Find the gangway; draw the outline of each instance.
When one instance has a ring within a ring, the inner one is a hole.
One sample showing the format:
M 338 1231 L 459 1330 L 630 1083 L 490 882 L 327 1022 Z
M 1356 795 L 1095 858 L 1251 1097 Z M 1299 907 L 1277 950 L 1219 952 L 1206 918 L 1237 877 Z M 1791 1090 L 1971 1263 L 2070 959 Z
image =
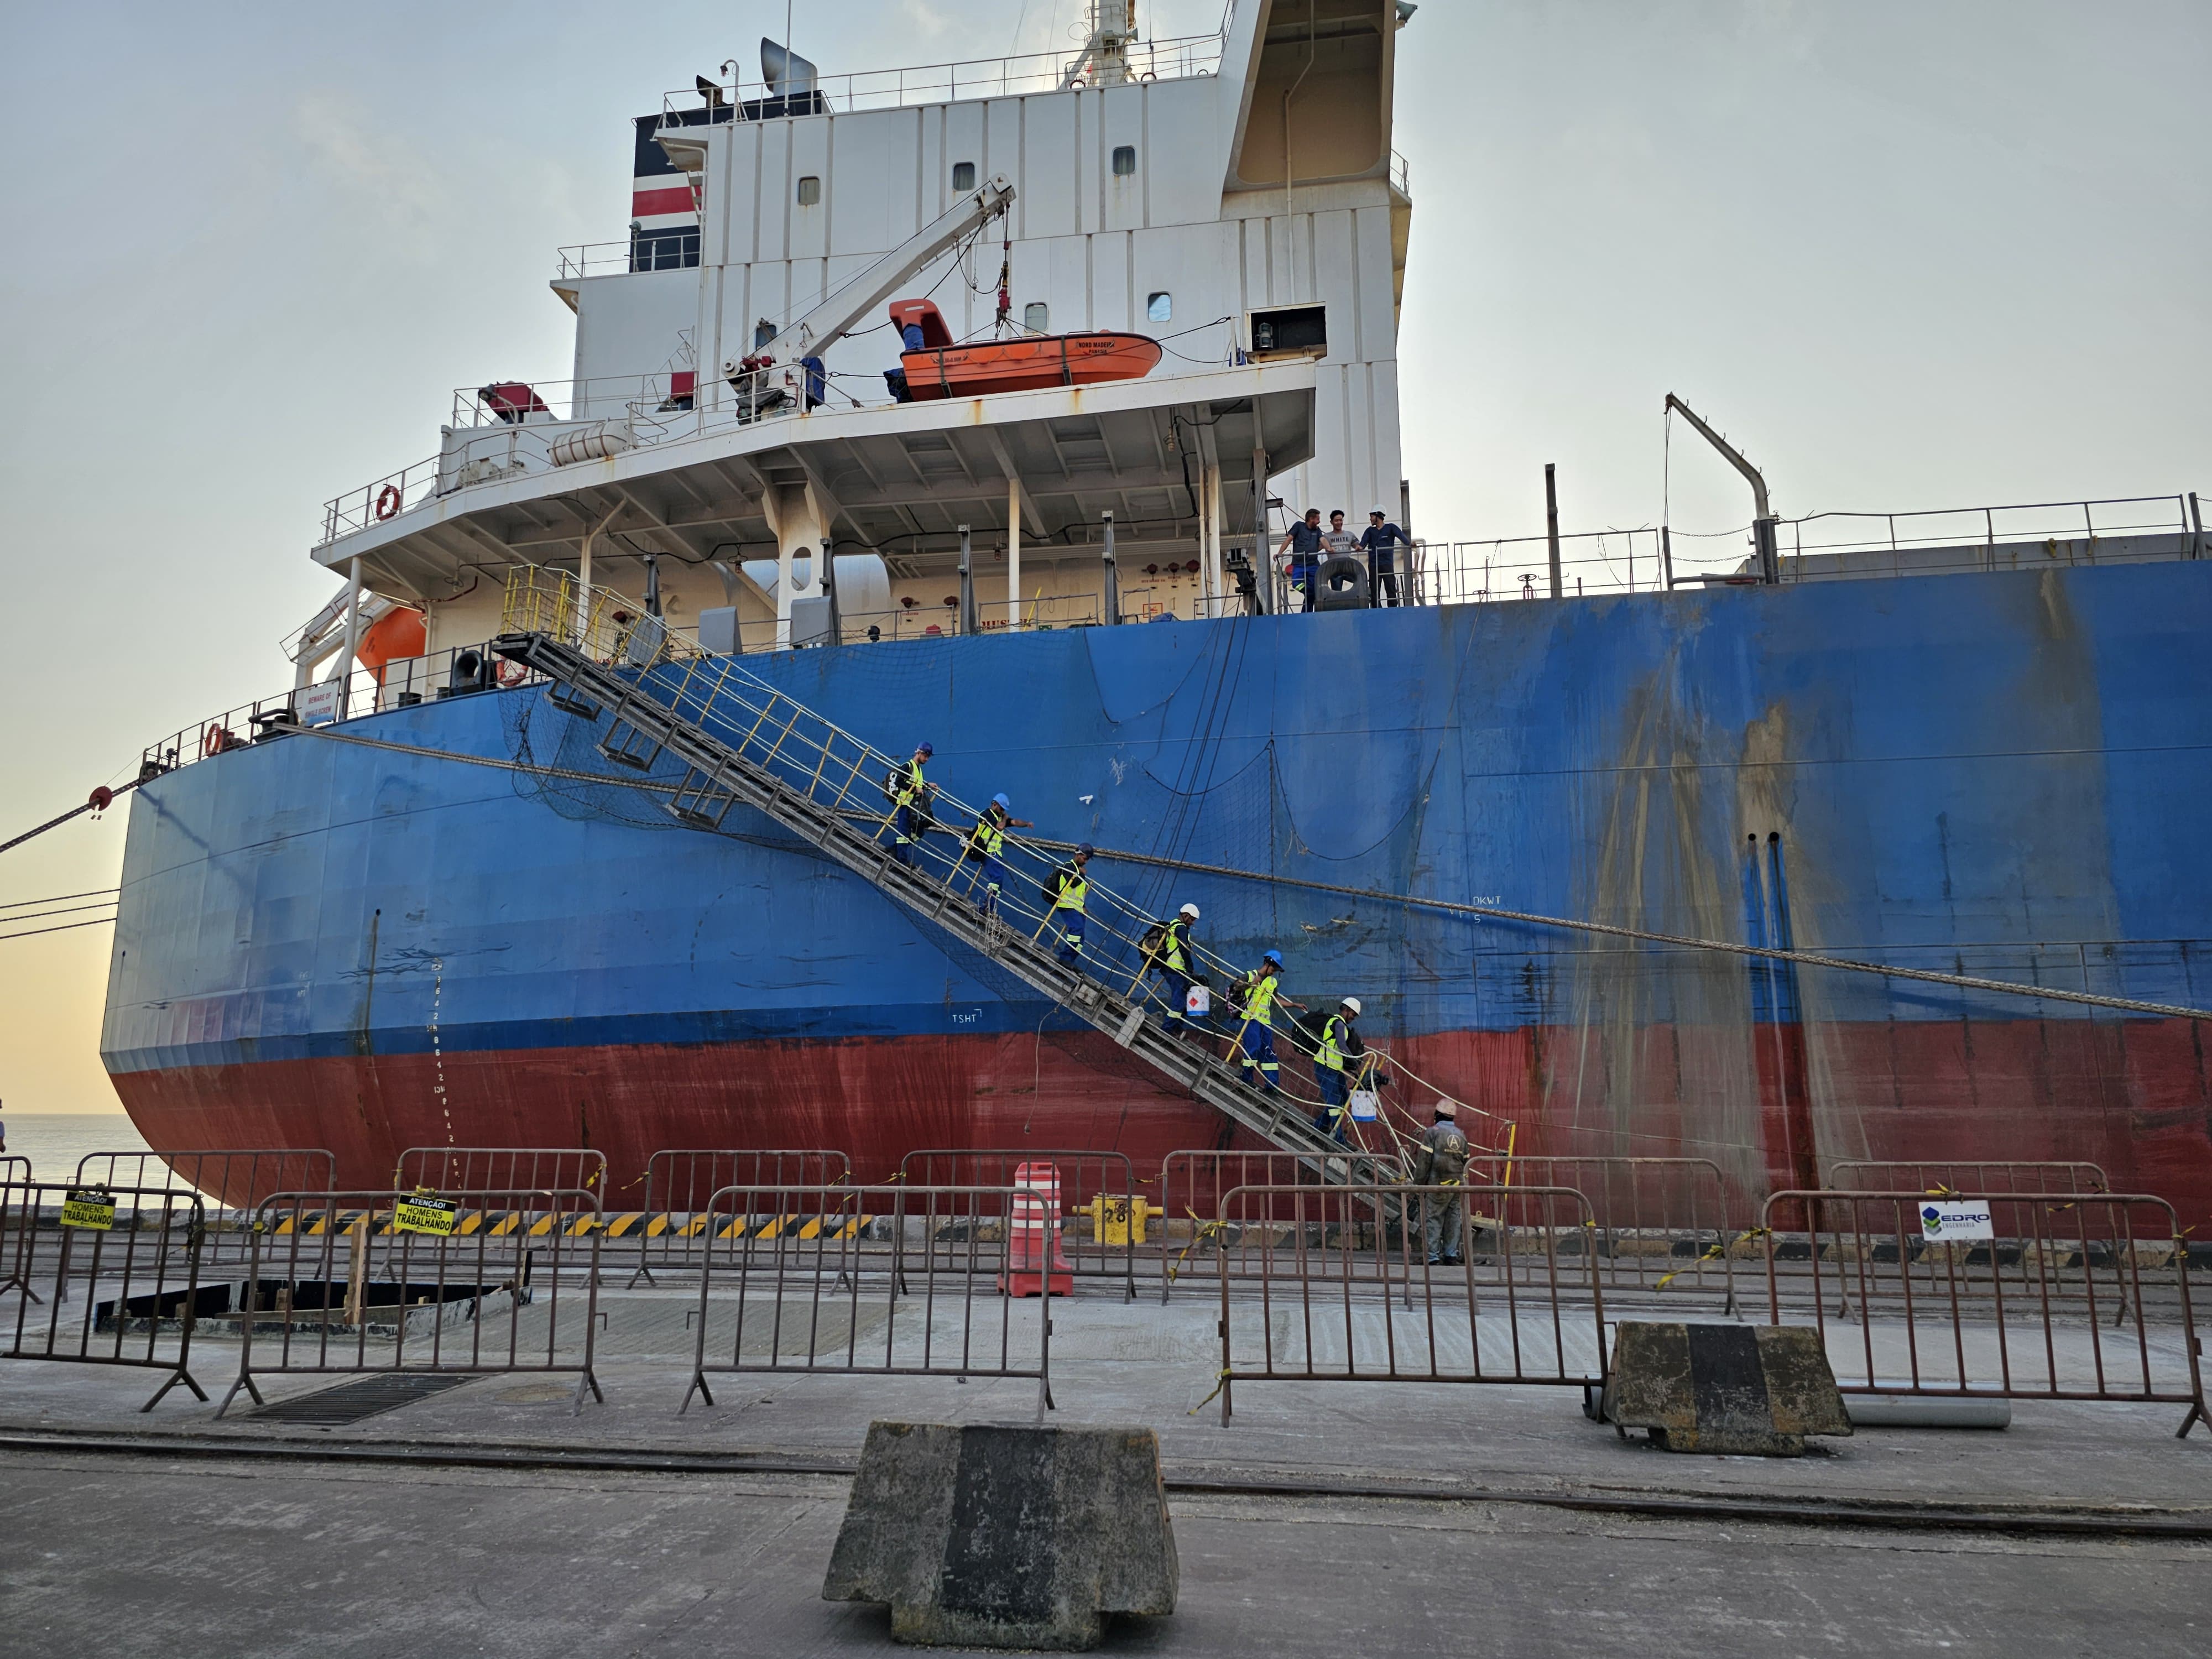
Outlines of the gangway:
M 738 658 L 708 656 L 676 635 L 614 619 L 635 617 L 635 604 L 595 588 L 583 605 L 573 577 L 529 567 L 511 579 L 501 633 L 489 648 L 546 678 L 548 699 L 572 718 L 599 724 L 598 752 L 619 769 L 675 782 L 665 809 L 685 826 L 715 831 L 735 806 L 756 809 L 919 917 L 1107 1036 L 1168 1081 L 1275 1147 L 1297 1155 L 1322 1182 L 1382 1183 L 1403 1179 L 1395 1152 L 1346 1147 L 1311 1125 L 1306 1103 L 1250 1086 L 1212 1046 L 1161 1030 L 1158 1002 L 1085 971 L 1103 963 L 1068 965 L 1004 911 L 1018 908 L 1012 894 L 1001 896 L 1001 914 L 989 916 L 958 884 L 961 860 L 951 859 L 943 872 L 900 863 L 883 838 L 882 780 L 899 763 L 746 670 Z M 1133 941 L 1144 914 L 1092 880 L 1088 885 L 1093 934 Z

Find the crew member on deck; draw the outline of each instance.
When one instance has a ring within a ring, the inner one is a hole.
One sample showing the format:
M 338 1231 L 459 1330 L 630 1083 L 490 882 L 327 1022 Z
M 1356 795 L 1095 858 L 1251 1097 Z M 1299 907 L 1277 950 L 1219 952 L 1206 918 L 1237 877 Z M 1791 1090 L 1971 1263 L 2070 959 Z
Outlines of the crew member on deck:
M 1286 552 L 1290 555 L 1289 583 L 1304 595 L 1307 610 L 1312 607 L 1312 580 L 1319 562 L 1322 535 L 1318 508 L 1308 508 L 1302 520 L 1292 525 L 1278 550 L 1279 554 Z
M 912 865 L 912 849 L 921 841 L 927 825 L 926 806 L 930 788 L 923 775 L 923 768 L 933 753 L 933 745 L 927 740 L 918 745 L 909 761 L 901 764 L 886 784 L 894 805 L 894 836 L 891 855 L 902 865 Z
M 1079 843 L 1070 862 L 1055 869 L 1050 881 L 1051 907 L 1045 924 L 1055 928 L 1058 938 L 1058 958 L 1064 963 L 1079 966 L 1085 939 L 1087 880 L 1084 872 L 1094 852 L 1091 842 Z
M 1401 527 L 1387 520 L 1384 510 L 1380 507 L 1370 507 L 1369 525 L 1360 539 L 1369 561 L 1372 605 L 1382 607 L 1387 589 L 1389 605 L 1396 606 L 1401 604 L 1398 580 L 1394 568 L 1395 550 L 1399 544 L 1412 545 Z

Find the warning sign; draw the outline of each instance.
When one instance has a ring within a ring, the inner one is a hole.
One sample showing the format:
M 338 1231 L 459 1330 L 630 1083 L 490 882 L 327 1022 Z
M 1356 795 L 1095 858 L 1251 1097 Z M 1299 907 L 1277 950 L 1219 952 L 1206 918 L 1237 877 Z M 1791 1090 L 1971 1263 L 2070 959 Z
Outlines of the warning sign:
M 112 1229 L 116 1210 L 116 1200 L 105 1188 L 68 1189 L 61 1213 L 61 1224 L 65 1227 L 106 1231 Z
M 1994 1241 L 1991 1207 L 1987 1200 L 1954 1198 L 1924 1200 L 1919 1211 L 1923 1238 L 1930 1242 Z
M 399 1198 L 395 1204 L 393 1231 L 450 1237 L 455 1230 L 459 1206 L 454 1201 L 439 1199 L 425 1192 Z

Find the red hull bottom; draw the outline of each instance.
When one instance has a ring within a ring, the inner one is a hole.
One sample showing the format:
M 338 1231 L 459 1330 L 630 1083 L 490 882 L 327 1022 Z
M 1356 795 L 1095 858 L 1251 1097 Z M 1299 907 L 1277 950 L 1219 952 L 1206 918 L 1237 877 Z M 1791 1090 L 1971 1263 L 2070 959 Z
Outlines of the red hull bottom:
M 645 1162 L 659 1148 L 820 1147 L 848 1152 L 857 1181 L 881 1182 L 913 1147 L 1083 1148 L 1122 1152 L 1149 1178 L 1168 1152 L 1225 1145 L 1224 1120 L 1193 1101 L 1176 1097 L 1105 1036 L 1085 1033 L 689 1046 L 624 1046 L 445 1054 L 442 1063 L 431 1055 L 347 1057 L 132 1072 L 112 1079 L 131 1119 L 155 1148 L 322 1146 L 335 1153 L 342 1187 L 384 1188 L 401 1149 L 415 1145 L 596 1146 L 609 1158 L 612 1206 L 638 1204 Z M 1748 1064 L 1741 1035 L 1650 1027 L 1638 1035 L 1634 1069 L 1644 1084 L 1632 1109 L 1610 1097 L 1603 1073 L 1617 1056 L 1584 1053 L 1584 1035 L 1559 1028 L 1443 1033 L 1395 1043 L 1407 1064 L 1476 1109 L 1461 1120 L 1479 1143 L 1503 1146 L 1510 1120 L 1520 1154 L 1686 1154 L 1712 1158 L 1746 1193 L 1788 1186 L 1838 1159 L 2072 1159 L 2101 1164 L 2117 1189 L 2157 1193 L 2176 1204 L 2183 1227 L 2212 1224 L 2212 1094 L 2200 1027 L 2191 1021 L 1823 1026 L 1814 1034 L 1765 1026 Z

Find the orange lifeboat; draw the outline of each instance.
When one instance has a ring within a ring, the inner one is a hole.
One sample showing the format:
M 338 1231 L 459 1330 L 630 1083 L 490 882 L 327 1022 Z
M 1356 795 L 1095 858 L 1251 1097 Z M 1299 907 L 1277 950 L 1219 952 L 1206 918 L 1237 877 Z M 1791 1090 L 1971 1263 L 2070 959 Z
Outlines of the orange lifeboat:
M 1053 335 L 1029 335 L 963 345 L 954 343 L 939 308 L 927 299 L 894 301 L 889 309 L 893 325 L 903 335 L 910 325 L 921 330 L 923 349 L 902 353 L 904 396 L 908 400 L 939 399 L 1141 378 L 1158 364 L 1164 354 L 1160 343 L 1146 336 L 1109 331 Z

